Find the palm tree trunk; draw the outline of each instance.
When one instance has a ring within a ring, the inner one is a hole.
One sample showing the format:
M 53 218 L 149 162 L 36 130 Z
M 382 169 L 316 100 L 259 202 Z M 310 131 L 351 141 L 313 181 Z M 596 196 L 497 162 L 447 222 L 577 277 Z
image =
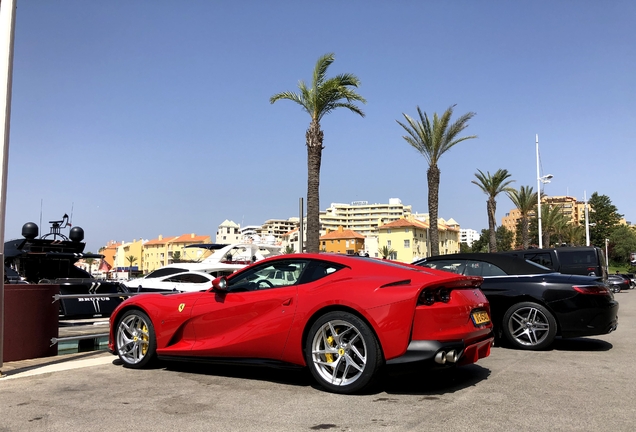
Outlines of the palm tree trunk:
M 429 224 L 430 228 L 430 256 L 435 256 L 439 255 L 439 244 L 438 217 L 439 193 L 440 171 L 436 165 L 431 165 L 427 171 L 428 191 Z
M 495 226 L 496 202 L 492 197 L 487 200 L 487 208 L 489 228 L 489 252 L 493 253 L 497 251 Z
M 319 253 L 320 224 L 319 217 L 319 190 L 321 159 L 323 146 L 323 132 L 321 131 L 319 122 L 313 119 L 306 133 L 306 142 L 308 154 L 307 201 L 307 232 L 306 251 L 312 253 Z
M 526 215 L 522 216 L 521 226 L 522 234 L 522 247 L 524 250 L 528 249 L 529 245 L 529 223 L 528 218 Z

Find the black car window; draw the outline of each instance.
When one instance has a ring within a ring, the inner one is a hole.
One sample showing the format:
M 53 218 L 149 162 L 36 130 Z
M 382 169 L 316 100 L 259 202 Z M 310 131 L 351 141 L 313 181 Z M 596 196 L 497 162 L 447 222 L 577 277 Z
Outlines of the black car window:
M 425 261 L 421 263 L 418 263 L 418 265 L 438 270 L 446 271 L 459 274 L 463 274 L 466 264 L 465 260 L 449 260 L 443 260 Z
M 524 259 L 531 261 L 548 268 L 554 269 L 554 265 L 552 261 L 550 253 L 546 252 L 537 252 L 535 253 L 528 253 L 524 254 Z
M 184 274 L 176 275 L 167 279 L 166 278 L 166 282 L 187 283 L 200 283 L 211 282 L 209 279 L 202 275 L 190 273 L 186 273 Z
M 584 251 L 559 251 L 559 257 L 562 265 L 586 265 L 586 266 L 598 264 L 594 250 L 588 250 Z
M 181 268 L 177 268 L 174 267 L 170 268 L 164 268 L 158 269 L 152 272 L 145 276 L 146 279 L 155 278 L 161 277 L 173 274 L 180 273 L 187 271 L 187 269 Z
M 468 276 L 503 276 L 507 275 L 502 269 L 495 265 L 490 263 L 478 261 L 468 261 L 464 274 Z
M 297 260 L 279 260 L 258 265 L 256 265 L 237 275 L 228 279 L 228 291 L 233 292 L 239 292 L 260 290 L 293 285 L 297 284 L 309 260 Z
M 342 265 L 326 261 L 312 261 L 307 268 L 307 270 L 303 273 L 302 278 L 300 283 L 308 283 L 316 281 L 337 271 L 345 267 Z

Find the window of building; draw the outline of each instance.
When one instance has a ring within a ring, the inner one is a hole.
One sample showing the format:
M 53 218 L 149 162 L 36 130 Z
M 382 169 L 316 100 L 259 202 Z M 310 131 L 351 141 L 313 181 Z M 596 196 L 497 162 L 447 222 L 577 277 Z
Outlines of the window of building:
M 409 239 L 405 239 L 404 242 L 404 248 L 410 248 L 410 241 Z
M 391 247 L 391 240 L 388 240 L 387 242 L 387 246 L 390 247 Z

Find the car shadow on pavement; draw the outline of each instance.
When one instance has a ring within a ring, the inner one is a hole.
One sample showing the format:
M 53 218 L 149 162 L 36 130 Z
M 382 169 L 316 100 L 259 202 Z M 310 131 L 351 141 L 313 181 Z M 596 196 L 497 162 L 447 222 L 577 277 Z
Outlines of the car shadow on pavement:
M 590 352 L 601 351 L 608 351 L 614 348 L 612 344 L 604 340 L 589 338 L 581 338 L 561 339 L 557 338 L 554 342 L 551 348 L 552 350 L 561 351 L 586 351 Z
M 394 368 L 385 368 L 378 377 L 375 384 L 360 394 L 364 395 L 374 395 L 384 393 L 395 394 L 427 395 L 432 397 L 458 391 L 475 385 L 489 377 L 490 370 L 473 364 L 460 367 L 427 370 L 403 373 Z M 313 378 L 307 368 L 276 368 L 260 366 L 181 362 L 172 361 L 168 362 L 160 362 L 159 366 L 171 371 L 192 374 L 265 381 L 278 384 L 302 387 L 311 387 L 319 391 L 326 391 Z
M 307 368 L 278 368 L 255 365 L 236 365 L 228 364 L 183 362 L 171 361 L 169 362 L 166 361 L 158 363 L 167 370 L 184 373 L 188 373 L 204 375 L 264 381 L 286 385 L 303 386 L 309 386 L 314 383 Z
M 378 385 L 377 390 L 392 394 L 426 395 L 429 400 L 437 399 L 437 396 L 456 392 L 476 385 L 480 382 L 486 380 L 491 374 L 490 370 L 475 364 L 470 365 L 438 369 L 431 369 L 408 373 L 399 373 L 388 368 L 382 376 Z

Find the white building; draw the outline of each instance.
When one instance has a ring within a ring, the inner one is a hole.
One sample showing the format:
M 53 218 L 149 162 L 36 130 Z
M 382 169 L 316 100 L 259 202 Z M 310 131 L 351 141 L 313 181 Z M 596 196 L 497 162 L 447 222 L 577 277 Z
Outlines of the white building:
M 217 230 L 215 242 L 219 244 L 231 244 L 238 243 L 242 240 L 242 235 L 240 231 L 240 226 L 234 222 L 229 220 L 225 220 L 224 222 L 219 225 Z
M 478 240 L 480 237 L 480 235 L 476 230 L 472 229 L 460 229 L 460 243 L 465 243 L 470 247 L 472 247 L 473 242 Z
M 349 204 L 333 203 L 325 212 L 320 214 L 321 230 L 323 234 L 327 229 L 331 231 L 337 231 L 339 226 L 346 230 L 352 230 L 365 236 L 377 236 L 377 229 L 381 222 L 384 224 L 404 218 L 412 213 L 411 206 L 403 205 L 399 198 L 390 198 L 388 204 L 370 204 L 366 201 L 355 201 Z

